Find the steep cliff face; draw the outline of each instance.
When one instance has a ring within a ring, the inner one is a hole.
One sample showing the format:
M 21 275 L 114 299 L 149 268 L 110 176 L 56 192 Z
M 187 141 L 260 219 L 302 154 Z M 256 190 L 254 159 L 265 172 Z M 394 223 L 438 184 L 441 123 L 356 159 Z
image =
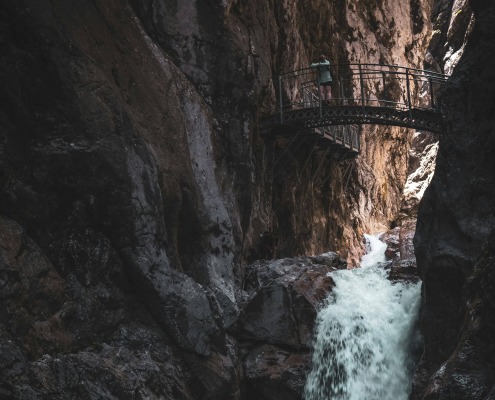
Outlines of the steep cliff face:
M 164 1 L 122 2 L 5 0 L 0 6 L 0 184 L 0 296 L 2 315 L 0 334 L 1 397 L 31 399 L 40 396 L 107 398 L 231 399 L 244 397 L 242 354 L 239 343 L 245 260 L 259 257 L 257 242 L 261 231 L 273 231 L 278 255 L 319 252 L 333 248 L 354 259 L 360 251 L 360 234 L 390 223 L 398 210 L 407 168 L 408 135 L 404 130 L 367 128 L 363 134 L 363 152 L 353 168 L 330 160 L 327 169 L 316 174 L 317 157 L 305 170 L 310 148 L 295 154 L 281 176 L 274 176 L 273 163 L 283 149 L 267 147 L 258 137 L 258 120 L 276 104 L 272 80 L 278 73 L 304 66 L 323 51 L 336 63 L 360 61 L 419 65 L 428 29 L 428 7 L 420 2 L 326 2 Z M 349 183 L 343 182 L 344 171 L 353 171 Z
M 415 243 L 419 271 L 424 283 L 421 323 L 425 338 L 425 352 L 416 379 L 413 398 L 438 399 L 479 399 L 492 398 L 494 381 L 493 346 L 494 328 L 492 295 L 493 289 L 493 237 L 489 239 L 495 226 L 494 202 L 495 184 L 493 151 L 495 147 L 493 82 L 495 69 L 493 53 L 495 10 L 493 3 L 474 0 L 470 2 L 436 2 L 439 13 L 436 23 L 448 27 L 445 45 L 433 42 L 438 59 L 446 63 L 446 70 L 453 64 L 451 55 L 463 53 L 443 94 L 442 110 L 448 117 L 444 131 L 440 137 L 439 150 L 435 174 L 420 206 Z M 486 245 L 485 249 L 480 257 L 481 249 Z M 457 36 L 451 33 L 457 30 Z
M 306 67 L 321 53 L 327 54 L 334 64 L 353 62 L 386 63 L 421 67 L 429 29 L 429 2 L 412 1 L 405 4 L 389 1 L 370 4 L 354 1 L 332 3 L 316 1 L 300 4 L 296 2 L 230 1 L 217 5 L 198 5 L 194 2 L 149 1 L 133 3 L 150 35 L 190 79 L 211 107 L 220 127 L 221 144 L 217 149 L 219 162 L 217 166 L 233 177 L 232 186 L 235 197 L 236 213 L 240 218 L 245 250 L 248 257 L 259 234 L 267 229 L 273 232 L 277 240 L 278 255 L 313 254 L 332 249 L 348 255 L 352 262 L 360 255 L 362 233 L 386 228 L 399 211 L 402 190 L 406 179 L 408 150 L 411 132 L 401 129 L 365 127 L 362 134 L 362 153 L 355 166 L 330 161 L 320 172 L 321 155 L 315 156 L 308 162 L 311 146 L 284 153 L 284 148 L 264 146 L 257 136 L 259 118 L 272 112 L 275 102 L 275 92 L 272 79 L 281 73 Z M 341 179 L 346 171 L 353 174 L 348 182 Z
M 187 80 L 146 35 L 130 7 L 117 2 L 56 4 L 37 2 L 3 2 L 2 7 L 2 176 L 1 203 L 7 229 L 2 254 L 2 286 L 5 291 L 2 324 L 2 342 L 9 350 L 2 353 L 2 370 L 18 365 L 2 383 L 3 397 L 28 398 L 55 392 L 61 397 L 86 396 L 99 399 L 110 393 L 117 397 L 199 398 L 205 390 L 211 398 L 231 398 L 239 391 L 237 361 L 225 329 L 236 321 L 238 311 L 233 266 L 235 220 L 227 213 L 227 201 L 221 196 L 223 176 L 215 176 L 212 137 L 214 122 L 208 107 Z M 29 280 L 39 277 L 46 281 L 38 291 Z M 126 364 L 130 365 L 130 373 L 119 374 Z M 46 262 L 36 254 L 45 253 Z M 190 373 L 197 368 L 203 373 Z

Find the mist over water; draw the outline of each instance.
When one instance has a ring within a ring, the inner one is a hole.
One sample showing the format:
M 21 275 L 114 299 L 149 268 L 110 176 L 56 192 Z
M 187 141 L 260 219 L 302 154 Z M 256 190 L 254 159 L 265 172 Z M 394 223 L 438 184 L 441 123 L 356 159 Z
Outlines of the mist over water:
M 360 268 L 331 273 L 336 285 L 326 306 L 318 313 L 316 335 L 313 352 L 313 369 L 308 376 L 305 389 L 305 400 L 407 400 L 410 390 L 414 364 L 412 353 L 422 340 L 416 327 L 420 300 L 420 283 L 390 282 L 387 278 L 387 272 L 384 268 L 386 245 L 373 236 L 366 235 L 369 251 L 362 259 Z

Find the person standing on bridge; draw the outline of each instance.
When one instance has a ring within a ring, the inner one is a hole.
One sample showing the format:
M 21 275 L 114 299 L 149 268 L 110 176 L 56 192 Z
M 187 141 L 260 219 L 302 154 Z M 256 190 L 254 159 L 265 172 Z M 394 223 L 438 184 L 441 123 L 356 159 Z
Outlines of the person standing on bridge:
M 320 92 L 321 99 L 324 100 L 324 99 L 329 100 L 331 97 L 331 91 L 332 77 L 330 71 L 330 62 L 326 58 L 324 54 L 319 57 L 319 62 L 312 63 L 310 68 L 317 68 L 317 80 Z

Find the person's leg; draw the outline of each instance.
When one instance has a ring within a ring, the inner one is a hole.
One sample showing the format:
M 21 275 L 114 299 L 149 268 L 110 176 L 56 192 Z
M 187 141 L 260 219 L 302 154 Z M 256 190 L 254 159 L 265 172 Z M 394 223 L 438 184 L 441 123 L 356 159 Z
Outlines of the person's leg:
M 331 94 L 331 86 L 329 83 L 326 87 L 325 85 L 326 93 L 326 98 L 327 100 L 331 99 L 332 95 Z

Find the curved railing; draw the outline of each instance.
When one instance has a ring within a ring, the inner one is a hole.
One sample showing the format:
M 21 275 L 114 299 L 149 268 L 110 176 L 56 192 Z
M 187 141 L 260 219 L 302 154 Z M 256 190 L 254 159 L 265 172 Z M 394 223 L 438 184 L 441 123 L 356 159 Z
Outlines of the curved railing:
M 447 76 L 436 72 L 392 65 L 372 64 L 339 64 L 330 67 L 333 80 L 331 87 L 332 95 L 329 100 L 322 97 L 321 89 L 316 79 L 317 68 L 305 68 L 280 75 L 278 81 L 278 111 L 266 122 L 284 124 L 299 124 L 308 128 L 325 127 L 335 125 L 362 124 L 378 124 L 402 126 L 438 132 L 440 128 L 441 118 L 437 105 L 437 97 L 441 86 L 445 83 Z

